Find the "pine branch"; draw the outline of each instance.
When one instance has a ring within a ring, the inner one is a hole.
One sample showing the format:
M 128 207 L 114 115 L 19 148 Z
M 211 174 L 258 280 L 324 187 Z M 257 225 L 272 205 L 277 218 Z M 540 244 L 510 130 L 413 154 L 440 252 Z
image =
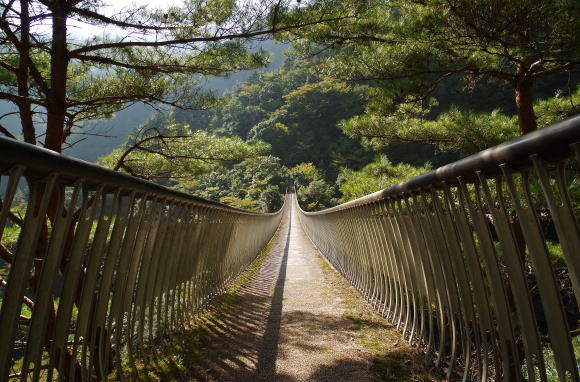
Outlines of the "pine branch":
M 133 28 L 141 30 L 161 31 L 165 31 L 178 30 L 184 28 L 177 26 L 153 26 L 144 24 L 137 24 L 125 21 L 117 20 L 114 19 L 93 11 L 86 9 L 76 7 L 72 7 L 71 11 L 86 18 L 91 19 L 113 25 L 123 28 Z
M 210 37 L 197 37 L 177 39 L 171 39 L 159 41 L 129 41 L 125 42 L 121 41 L 114 43 L 97 44 L 76 49 L 69 52 L 69 57 L 74 58 L 85 53 L 115 48 L 148 47 L 164 47 L 174 45 L 184 45 L 198 43 L 217 42 L 227 40 L 241 40 L 270 35 L 295 29 L 314 25 L 322 22 L 337 21 L 350 18 L 347 16 L 328 19 L 320 20 L 283 27 L 274 27 L 266 30 L 219 35 L 215 35 Z

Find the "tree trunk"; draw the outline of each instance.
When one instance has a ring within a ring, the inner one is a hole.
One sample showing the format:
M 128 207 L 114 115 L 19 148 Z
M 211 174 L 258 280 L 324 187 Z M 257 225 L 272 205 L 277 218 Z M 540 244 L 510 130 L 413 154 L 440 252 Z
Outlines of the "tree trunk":
M 516 101 L 518 119 L 521 135 L 524 135 L 537 129 L 537 124 L 533 106 L 533 82 L 526 76 L 523 78 L 518 78 L 515 83 L 515 103 Z
M 52 41 L 50 71 L 51 73 L 50 86 L 47 99 L 47 129 L 46 134 L 45 147 L 54 151 L 61 152 L 62 150 L 66 105 L 67 70 L 69 60 L 67 46 L 67 32 L 66 23 L 68 12 L 66 0 L 55 0 L 52 4 L 51 9 L 52 13 Z
M 36 145 L 36 137 L 35 130 L 32 118 L 31 104 L 29 100 L 29 71 L 30 49 L 30 26 L 29 7 L 28 0 L 20 0 L 21 16 L 21 45 L 19 53 L 19 64 L 17 76 L 18 90 L 18 95 L 26 101 L 22 101 L 18 104 L 21 121 L 22 130 L 25 142 Z
M 52 13 L 52 39 L 50 68 L 51 78 L 46 101 L 47 121 L 45 147 L 56 152 L 61 152 L 64 141 L 64 131 L 66 107 L 67 74 L 69 59 L 67 47 L 67 30 L 66 23 L 69 11 L 66 0 L 53 0 L 49 6 Z M 62 379 L 66 381 L 70 380 L 68 372 L 70 368 L 74 367 L 73 381 L 82 381 L 82 375 L 81 366 L 73 356 L 69 348 L 65 346 L 64 353 L 64 370 L 59 370 L 59 373 L 63 373 Z M 47 221 L 54 220 L 58 198 L 64 196 L 54 192 L 47 210 Z M 56 312 L 51 309 L 45 340 L 47 349 L 52 348 L 50 342 L 51 338 L 50 334 L 55 323 Z M 38 243 L 37 247 L 39 258 L 42 258 L 41 254 L 46 252 L 41 248 L 42 243 Z M 67 235 L 67 246 L 72 243 L 71 231 Z M 43 264 L 39 261 L 38 271 Z M 68 213 L 73 213 L 71 209 Z

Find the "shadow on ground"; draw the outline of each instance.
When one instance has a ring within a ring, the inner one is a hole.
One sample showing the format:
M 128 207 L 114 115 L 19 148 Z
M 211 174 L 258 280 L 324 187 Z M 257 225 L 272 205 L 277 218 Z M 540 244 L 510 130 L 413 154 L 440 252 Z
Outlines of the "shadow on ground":
M 338 332 L 340 340 L 353 342 L 353 337 L 361 337 L 360 332 L 366 328 L 377 330 L 394 330 L 387 324 L 374 320 L 364 323 L 358 318 L 330 316 L 301 311 L 286 312 L 284 316 L 285 338 L 280 338 L 280 330 L 283 296 L 290 239 L 290 225 L 288 221 L 281 230 L 281 236 L 277 241 L 270 255 L 262 259 L 264 263 L 255 265 L 254 276 L 235 288 L 231 288 L 194 321 L 191 329 L 170 339 L 149 353 L 148 357 L 139 361 L 139 375 L 132 380 L 154 381 L 298 381 L 292 377 L 276 370 L 276 359 L 283 356 L 278 345 L 283 341 L 295 348 L 304 349 L 305 353 L 325 350 L 318 345 L 313 345 L 308 339 L 332 334 L 336 338 Z M 376 372 L 377 380 L 396 381 L 416 381 L 432 379 L 418 379 L 415 370 L 424 358 L 414 349 L 403 346 L 399 349 L 380 350 L 372 353 L 370 365 L 363 357 L 359 360 L 345 359 L 321 366 L 310 375 L 307 381 L 355 381 L 360 369 L 370 369 Z

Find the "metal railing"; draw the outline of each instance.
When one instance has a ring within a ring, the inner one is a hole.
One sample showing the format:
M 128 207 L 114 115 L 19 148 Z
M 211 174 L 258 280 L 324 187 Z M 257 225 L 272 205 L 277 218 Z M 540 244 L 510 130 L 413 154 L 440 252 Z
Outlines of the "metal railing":
M 232 279 L 251 262 L 273 235 L 281 219 L 281 211 L 270 214 L 255 214 L 179 193 L 157 185 L 13 140 L 0 138 L 0 380 L 104 380 L 116 370 L 118 379 L 123 377 L 123 367 L 135 367 L 134 359 L 158 339 L 182 331 L 196 312 L 213 297 L 221 293 Z
M 555 381 L 580 381 L 578 370 L 580 359 L 580 229 L 580 115 L 482 152 L 406 182 L 327 210 L 300 213 L 301 221 L 309 236 L 332 265 L 352 282 L 355 287 L 404 333 L 405 339 L 427 348 L 428 359 L 446 370 L 447 378 L 452 380 Z

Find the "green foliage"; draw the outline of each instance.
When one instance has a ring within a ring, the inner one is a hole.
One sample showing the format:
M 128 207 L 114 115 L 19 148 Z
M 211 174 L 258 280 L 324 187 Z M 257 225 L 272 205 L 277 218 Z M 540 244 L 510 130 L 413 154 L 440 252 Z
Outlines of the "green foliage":
M 290 169 L 290 175 L 292 178 L 296 187 L 302 187 L 307 185 L 311 182 L 315 180 L 320 179 L 322 176 L 320 172 L 313 163 L 301 163 L 297 165 Z
M 576 91 L 569 95 L 565 95 L 561 92 L 559 92 L 553 97 L 536 102 L 535 107 L 536 113 L 538 117 L 538 125 L 540 128 L 545 127 L 560 121 L 580 112 L 580 84 L 576 87 Z
M 262 212 L 272 212 L 277 210 L 282 206 L 288 178 L 288 171 L 286 167 L 280 164 L 280 160 L 272 156 L 264 156 L 246 160 L 229 167 L 222 166 L 207 174 L 198 177 L 187 184 L 182 184 L 184 190 L 204 198 L 220 202 L 238 208 Z
M 284 66 L 272 73 L 255 73 L 245 82 L 233 90 L 224 94 L 224 98 L 228 100 L 223 106 L 217 109 L 211 123 L 211 128 L 226 134 L 234 134 L 246 139 L 252 128 L 260 122 L 268 119 L 270 115 L 283 106 L 286 95 L 306 84 L 319 82 L 320 78 L 310 71 L 314 63 L 307 61 L 286 60 Z
M 265 156 L 246 160 L 232 166 L 222 166 L 207 174 L 198 177 L 185 188 L 186 191 L 207 199 L 214 200 L 234 207 L 262 212 L 272 212 L 278 210 L 283 204 L 283 199 L 289 179 L 294 179 L 299 202 L 302 207 L 309 210 L 323 209 L 335 205 L 336 188 L 323 179 L 318 169 L 311 163 L 302 163 L 289 170 L 286 166 L 281 165 L 281 159 L 271 156 Z
M 448 52 L 432 46 L 420 23 L 428 22 L 427 28 L 438 33 L 433 36 L 442 39 L 442 33 L 454 23 L 466 17 L 444 7 L 444 13 L 453 20 L 441 20 L 434 7 L 441 4 L 434 0 L 423 4 L 411 4 L 399 10 L 400 1 L 387 5 L 372 1 L 352 9 L 358 13 L 347 25 L 341 20 L 291 32 L 307 38 L 296 43 L 295 51 L 312 52 L 317 43 L 333 43 L 335 47 L 321 57 L 306 60 L 290 58 L 283 67 L 273 73 L 254 73 L 246 82 L 224 95 L 214 110 L 186 111 L 176 109 L 156 116 L 145 125 L 150 128 L 174 121 L 186 123 L 196 133 L 204 131 L 213 138 L 258 139 L 271 145 L 271 154 L 279 159 L 279 164 L 299 182 L 301 203 L 308 210 L 333 206 L 338 192 L 331 183 L 340 172 L 340 189 L 344 194 L 341 201 L 367 194 L 428 170 L 429 164 L 414 169 L 401 163 L 395 167 L 385 158 L 381 158 L 360 172 L 356 171 L 373 160 L 375 154 L 363 149 L 358 138 L 369 148 L 389 152 L 389 158 L 420 165 L 434 156 L 426 150 L 420 162 L 413 158 L 416 154 L 415 146 L 406 146 L 411 141 L 435 146 L 437 152 L 453 152 L 465 156 L 517 137 L 517 118 L 503 113 L 497 107 L 490 113 L 487 110 L 493 102 L 496 84 L 485 85 L 486 100 L 449 98 L 457 87 L 474 88 L 482 84 L 476 80 L 484 72 L 442 81 L 439 91 L 438 74 L 421 70 L 458 68 L 456 60 L 490 68 L 498 63 L 481 52 L 469 57 L 457 56 L 450 61 Z M 152 165 L 166 173 L 170 167 L 180 167 L 183 171 L 172 171 L 180 189 L 235 206 L 263 212 L 277 206 L 284 181 L 275 181 L 263 174 L 260 168 L 253 169 L 260 175 L 251 180 L 244 174 L 253 170 L 242 169 L 243 166 L 262 166 L 264 162 L 248 161 L 223 168 L 207 162 L 180 162 L 173 159 L 171 164 L 148 152 L 136 158 L 140 162 L 151 159 Z M 571 100 L 563 96 L 536 102 L 540 127 L 574 112 L 578 91 Z M 401 78 L 379 81 L 344 82 L 331 77 L 342 77 L 347 79 L 385 79 L 379 75 L 401 74 Z M 439 100 L 456 100 L 461 106 L 442 105 Z M 390 157 L 394 143 L 400 155 Z M 385 38 L 398 38 L 397 44 L 391 44 Z M 361 38 L 353 38 L 353 32 Z
M 231 0 L 195 0 L 179 1 L 169 6 L 155 4 L 149 5 L 108 6 L 102 2 L 76 2 L 56 8 L 41 0 L 3 3 L 1 38 L 0 98 L 20 108 L 22 134 L 29 143 L 35 143 L 35 137 L 45 132 L 46 146 L 59 152 L 71 142 L 71 133 L 78 134 L 85 126 L 82 121 L 110 118 L 116 113 L 139 101 L 159 109 L 164 106 L 186 109 L 207 109 L 216 105 L 216 96 L 203 88 L 204 77 L 227 75 L 244 70 L 260 68 L 268 63 L 270 55 L 255 44 L 279 29 L 286 30 L 298 27 L 304 22 L 314 22 L 308 13 L 295 13 L 290 1 L 239 2 Z
M 289 173 L 293 179 L 297 194 L 297 199 L 301 208 L 307 211 L 312 211 L 324 209 L 336 205 L 336 187 L 326 182 L 323 178 L 319 170 L 311 163 L 301 163 L 290 169 Z
M 1 238 L 1 244 L 14 254 L 17 247 L 19 237 L 22 229 L 18 222 L 16 224 L 12 217 L 10 217 L 3 228 L 3 232 Z M 13 204 L 10 209 L 10 213 L 17 219 L 23 223 L 28 203 L 22 190 L 18 190 L 13 200 Z M 1 269 L 0 271 L 0 276 L 3 276 Z M 50 226 L 50 221 L 47 225 Z
M 433 56 L 430 61 L 447 68 L 458 68 L 462 65 L 470 64 L 481 69 L 500 70 L 506 56 L 510 55 L 516 59 L 526 59 L 540 54 L 546 59 L 558 60 L 567 53 L 578 53 L 578 47 L 574 45 L 578 6 L 577 2 L 569 1 L 554 2 L 548 1 L 508 1 L 492 3 L 484 0 L 474 1 L 457 0 L 453 1 L 431 0 L 412 3 L 400 1 L 391 2 L 385 7 L 380 7 L 389 14 L 376 14 L 372 21 L 380 21 L 381 17 L 388 16 L 387 20 L 380 24 L 385 32 L 383 37 L 395 37 L 397 42 L 403 43 L 404 47 L 381 44 L 385 49 L 397 53 L 394 62 L 408 66 L 419 62 L 420 58 Z M 411 52 L 405 52 L 403 48 L 411 48 Z M 414 37 L 407 41 L 404 37 Z M 547 62 L 548 66 L 555 65 Z
M 323 70 L 334 76 L 352 79 L 370 79 L 387 80 L 395 86 L 385 85 L 392 97 L 405 97 L 410 90 L 421 93 L 438 80 L 454 75 L 466 75 L 465 80 L 469 81 L 471 76 L 485 76 L 503 79 L 503 74 L 515 74 L 518 64 L 531 66 L 522 69 L 535 74 L 557 67 L 564 62 L 577 60 L 580 54 L 578 28 L 580 5 L 575 0 L 568 0 L 556 2 L 531 0 L 490 2 L 486 0 L 432 0 L 413 2 L 401 1 L 367 1 L 362 11 L 357 18 L 342 22 L 326 23 L 301 31 L 303 38 L 295 47 L 301 53 L 313 53 L 320 50 L 320 44 L 337 52 L 324 62 Z
M 469 110 L 462 110 L 453 106 L 449 110 L 441 112 L 434 120 L 429 118 L 429 108 L 423 108 L 418 104 L 408 103 L 399 105 L 393 113 L 387 115 L 381 111 L 379 104 L 375 102 L 370 104 L 367 108 L 367 113 L 353 117 L 340 123 L 340 126 L 348 136 L 362 138 L 362 143 L 374 149 L 381 149 L 394 143 L 415 142 L 434 144 L 442 151 L 451 151 L 458 152 L 462 156 L 470 155 L 485 149 L 516 138 L 519 134 L 517 117 L 503 114 L 498 109 L 491 112 L 476 112 Z M 540 100 L 535 103 L 535 108 L 538 118 L 538 126 L 542 128 L 569 117 L 580 110 L 580 85 L 577 90 L 568 97 L 559 93 L 554 97 L 544 100 Z
M 317 179 L 308 184 L 306 187 L 303 187 L 298 190 L 298 200 L 303 209 L 307 211 L 314 211 L 324 209 L 332 206 L 336 204 L 335 193 L 336 193 L 335 188 L 327 183 L 322 179 Z
M 267 211 L 262 211 L 259 201 L 254 200 L 235 197 L 236 196 L 227 195 L 219 198 L 219 202 L 230 206 L 236 208 L 250 211 L 259 212 L 269 212 Z
M 389 115 L 373 114 L 366 114 L 352 118 L 340 124 L 344 131 L 350 136 L 363 138 L 364 143 L 376 149 L 384 147 L 397 142 L 416 142 L 434 144 L 442 151 L 454 151 L 466 156 L 517 137 L 517 118 L 503 115 L 497 110 L 490 113 L 479 113 L 468 111 L 462 111 L 454 107 L 449 111 L 441 113 L 436 120 L 429 120 L 420 116 L 411 118 L 398 114 Z
M 322 170 L 326 179 L 333 179 L 337 174 L 340 166 L 360 167 L 370 159 L 370 154 L 364 151 L 357 140 L 349 140 L 336 126 L 339 121 L 362 112 L 364 100 L 364 87 L 350 85 L 343 82 L 331 80 L 323 80 L 311 71 L 314 62 L 295 60 L 286 61 L 285 66 L 274 73 L 253 75 L 249 80 L 227 95 L 228 99 L 227 103 L 216 110 L 215 116 L 210 120 L 211 129 L 222 134 L 234 134 L 243 138 L 260 139 L 272 145 L 272 154 L 280 158 L 283 164 L 290 167 L 305 162 L 312 162 Z
M 150 71 L 142 71 L 136 72 L 121 68 L 117 68 L 101 73 L 88 66 L 82 64 L 71 66 L 69 71 L 74 73 L 68 76 L 70 83 L 68 90 L 70 96 L 80 105 L 85 105 L 75 110 L 75 120 L 79 121 L 112 118 L 115 112 L 121 110 L 129 103 L 140 101 L 154 103 L 158 100 L 166 100 L 177 105 L 182 108 L 203 109 L 214 107 L 218 101 L 216 95 L 202 88 L 200 83 L 189 74 L 183 73 L 176 73 L 170 76 Z
M 341 135 L 336 126 L 339 121 L 361 112 L 363 96 L 361 88 L 351 86 L 341 82 L 331 81 L 321 81 L 310 83 L 306 83 L 284 95 L 284 104 L 270 115 L 268 119 L 261 122 L 253 127 L 249 136 L 264 140 L 272 145 L 272 153 L 283 158 L 285 164 L 291 166 L 308 161 L 312 162 L 326 173 L 329 178 L 336 176 L 339 167 L 346 165 L 360 167 L 369 156 L 360 146 L 357 141 L 348 140 L 346 136 Z
M 219 137 L 204 131 L 198 131 L 192 132 L 185 124 L 173 124 L 168 126 L 161 132 L 157 130 L 146 130 L 132 139 L 136 142 L 127 148 L 118 148 L 108 155 L 100 159 L 99 163 L 106 167 L 124 170 L 131 174 L 149 179 L 168 179 L 184 188 L 195 177 L 209 171 L 214 168 L 217 162 L 232 162 L 254 157 L 264 154 L 269 150 L 269 146 L 262 142 L 247 143 L 238 137 Z
M 533 85 L 538 81 L 571 70 L 580 57 L 580 3 L 573 0 L 558 1 L 536 0 L 491 2 L 487 0 L 432 0 L 412 1 L 365 1 L 362 12 L 355 19 L 320 25 L 301 31 L 302 39 L 294 45 L 296 51 L 306 56 L 322 51 L 332 51 L 317 69 L 327 77 L 372 82 L 374 90 L 371 95 L 380 106 L 366 111 L 376 119 L 400 118 L 404 114 L 412 114 L 398 123 L 403 126 L 405 120 L 421 115 L 431 102 L 429 98 L 435 95 L 440 96 L 438 90 L 452 83 L 459 92 L 463 93 L 477 87 L 480 82 L 491 80 L 502 82 L 512 88 L 511 102 L 518 103 L 519 129 L 523 134 L 536 128 L 533 103 Z M 490 94 L 484 102 L 494 102 L 496 95 Z M 494 109 L 504 106 L 496 101 Z
M 303 162 L 312 162 L 321 169 L 323 176 L 328 180 L 334 180 L 341 166 L 359 168 L 371 159 L 371 154 L 365 151 L 357 140 L 348 139 L 337 126 L 337 122 L 361 112 L 364 101 L 364 87 L 351 85 L 338 81 L 323 81 L 310 70 L 314 62 L 290 60 L 280 69 L 272 73 L 256 73 L 232 91 L 225 93 L 215 109 L 196 111 L 173 110 L 155 115 L 146 122 L 143 128 L 150 129 L 167 124 L 172 120 L 178 123 L 187 123 L 192 131 L 204 130 L 217 135 L 227 137 L 235 136 L 253 141 L 258 139 L 272 145 L 271 153 L 281 159 L 283 165 L 290 167 Z
M 17 243 L 21 230 L 20 226 L 16 225 L 11 225 L 13 226 L 8 226 L 4 227 L 4 231 L 2 237 L 2 245 L 6 246 L 8 249 L 13 250 L 16 248 Z M 0 276 L 2 276 L 2 272 L 0 270 Z
M 421 167 L 415 167 L 405 163 L 392 164 L 386 156 L 381 155 L 373 162 L 369 164 L 359 171 L 355 171 L 346 168 L 342 170 L 337 182 L 339 185 L 342 196 L 341 202 L 345 202 L 392 186 L 432 170 L 429 163 Z
M 557 366 L 555 361 L 554 352 L 550 346 L 544 346 L 542 350 L 543 355 L 546 366 L 547 382 L 557 382 L 561 380 L 558 375 Z M 574 352 L 577 364 L 580 364 L 580 336 L 576 336 L 572 338 L 572 345 Z M 527 369 L 527 365 L 522 366 L 522 373 L 525 378 L 527 378 L 528 371 Z

